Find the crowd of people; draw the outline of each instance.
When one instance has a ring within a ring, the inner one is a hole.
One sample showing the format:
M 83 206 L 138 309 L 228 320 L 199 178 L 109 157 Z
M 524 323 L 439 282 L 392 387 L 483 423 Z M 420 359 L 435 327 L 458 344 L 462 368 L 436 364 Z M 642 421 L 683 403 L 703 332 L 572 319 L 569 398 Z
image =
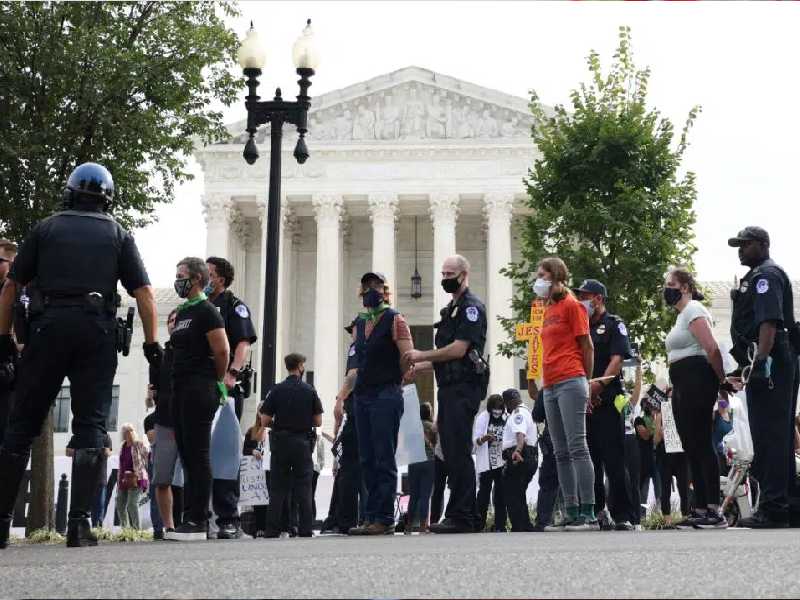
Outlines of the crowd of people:
M 651 488 L 668 527 L 719 529 L 729 526 L 720 502 L 720 475 L 728 465 L 723 437 L 737 426 L 730 395 L 743 391 L 754 454 L 751 467 L 756 511 L 738 523 L 755 529 L 800 526 L 800 507 L 794 454 L 800 444 L 796 420 L 800 326 L 794 319 L 792 285 L 785 272 L 769 257 L 770 236 L 760 227 L 747 227 L 728 241 L 749 271 L 732 293 L 731 354 L 739 367 L 727 373 L 710 314 L 690 270 L 674 267 L 666 276 L 660 298 L 676 315 L 665 341 L 669 384 L 643 391 L 642 372 L 624 320 L 608 311 L 614 296 L 601 281 L 589 278 L 573 289 L 567 265 L 555 256 L 539 262 L 531 289 L 545 315 L 538 333 L 542 351 L 541 374 L 528 380 L 529 408 L 516 388 L 489 395 L 490 367 L 485 351 L 488 315 L 482 301 L 469 289 L 470 263 L 460 254 L 443 262 L 441 286 L 451 298 L 435 324 L 434 349 L 416 349 L 406 318 L 392 307 L 392 292 L 384 274 L 371 270 L 360 278 L 359 296 L 364 309 L 345 328 L 351 337 L 344 377 L 333 407 L 334 434 L 321 433 L 323 401 L 304 378 L 306 358 L 295 352 L 285 356 L 287 379 L 269 388 L 243 441 L 240 422 L 250 387 L 249 353 L 257 338 L 248 307 L 230 291 L 235 273 L 227 259 L 187 257 L 177 263 L 174 290 L 183 302 L 168 316 L 169 342 L 158 344 L 155 297 L 132 237 L 105 212 L 113 197 L 113 179 L 104 167 L 88 162 L 71 173 L 64 195 L 66 209 L 39 223 L 21 247 L 0 239 L 0 408 L 14 407 L 0 418 L 0 548 L 8 544 L 12 511 L 33 442 L 65 377 L 72 383 L 73 436 L 66 451 L 73 457 L 67 546 L 97 545 L 91 525 L 102 521 L 105 504 L 103 478 L 113 446 L 106 429 L 117 352 L 127 353 L 129 341 L 115 320 L 118 281 L 136 300 L 146 339 L 142 347 L 150 369 L 147 395 L 155 410 L 144 423 L 145 440 L 130 423 L 122 426 L 115 508 L 120 525 L 139 527 L 139 500 L 148 493 L 155 538 L 182 541 L 241 538 L 240 469 L 244 455 L 261 462 L 270 502 L 253 510 L 253 537 L 313 536 L 316 486 L 325 456 L 322 437 L 332 442 L 335 476 L 331 504 L 322 531 L 363 537 L 390 535 L 402 528 L 406 533 L 461 534 L 488 530 L 499 532 L 637 530 Z M 420 448 L 408 471 L 409 508 L 398 521 L 397 505 L 399 430 L 406 407 L 403 388 L 428 370 L 435 374 L 437 402 L 419 404 Z M 538 471 L 538 495 L 532 520 L 526 491 Z M 625 385 L 624 365 L 636 364 L 633 385 Z M 674 479 L 680 501 L 675 512 L 671 500 Z

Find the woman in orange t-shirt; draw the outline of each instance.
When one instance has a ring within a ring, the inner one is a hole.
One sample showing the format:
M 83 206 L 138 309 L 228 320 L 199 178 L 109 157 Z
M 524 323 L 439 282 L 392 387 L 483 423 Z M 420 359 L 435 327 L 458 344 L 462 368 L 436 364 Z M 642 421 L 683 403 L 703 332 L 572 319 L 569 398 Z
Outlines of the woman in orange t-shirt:
M 569 275 L 565 263 L 557 257 L 542 259 L 538 266 L 534 292 L 545 301 L 545 312 L 542 333 L 543 359 L 543 387 L 546 418 L 553 443 L 559 480 L 566 507 L 566 518 L 562 524 L 548 527 L 548 531 L 578 531 L 599 530 L 599 525 L 594 513 L 594 471 L 586 439 L 586 408 L 589 397 L 588 375 L 593 372 L 593 347 L 590 336 L 587 310 L 575 297 L 566 285 Z

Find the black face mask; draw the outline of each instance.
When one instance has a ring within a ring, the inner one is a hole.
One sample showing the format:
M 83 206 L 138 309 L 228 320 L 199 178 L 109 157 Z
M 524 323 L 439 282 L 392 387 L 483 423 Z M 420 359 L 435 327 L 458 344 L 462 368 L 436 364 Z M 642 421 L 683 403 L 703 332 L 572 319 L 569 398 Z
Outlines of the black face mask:
M 384 299 L 384 294 L 376 289 L 371 289 L 363 294 L 362 301 L 364 308 L 376 308 L 380 306 Z
M 682 296 L 680 289 L 674 288 L 664 288 L 663 292 L 663 296 L 665 301 L 668 306 L 675 306 L 680 300 Z
M 461 288 L 461 283 L 458 276 L 452 278 L 442 279 L 441 284 L 442 287 L 446 293 L 451 294 L 455 293 Z

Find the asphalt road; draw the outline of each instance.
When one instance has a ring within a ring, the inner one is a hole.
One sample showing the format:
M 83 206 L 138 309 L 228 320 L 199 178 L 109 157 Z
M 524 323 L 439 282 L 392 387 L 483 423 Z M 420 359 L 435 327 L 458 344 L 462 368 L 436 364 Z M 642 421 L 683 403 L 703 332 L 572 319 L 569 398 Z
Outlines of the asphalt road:
M 323 537 L 312 539 L 213 541 L 192 543 L 156 542 L 105 545 L 87 549 L 67 549 L 62 546 L 14 546 L 0 553 L 0 597 L 134 597 L 157 598 L 231 597 L 341 597 L 394 598 L 423 597 L 611 597 L 800 597 L 800 530 L 775 531 L 680 531 L 613 533 L 490 534 L 372 538 Z

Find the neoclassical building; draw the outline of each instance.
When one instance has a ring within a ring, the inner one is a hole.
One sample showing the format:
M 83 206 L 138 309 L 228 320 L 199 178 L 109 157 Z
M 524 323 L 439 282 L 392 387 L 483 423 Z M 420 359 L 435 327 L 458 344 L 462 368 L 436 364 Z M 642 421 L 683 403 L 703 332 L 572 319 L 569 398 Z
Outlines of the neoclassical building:
M 521 363 L 497 355 L 493 349 L 506 336 L 496 317 L 510 314 L 511 281 L 498 272 L 519 254 L 515 231 L 524 209 L 524 179 L 537 154 L 530 137 L 532 118 L 526 100 L 416 67 L 410 67 L 313 98 L 309 122 L 309 160 L 301 166 L 291 157 L 295 134 L 285 127 L 282 185 L 282 210 L 278 357 L 295 350 L 306 355 L 315 386 L 329 407 L 341 382 L 348 337 L 343 329 L 361 308 L 356 292 L 360 276 L 371 268 L 385 273 L 392 287 L 394 305 L 407 317 L 418 348 L 432 347 L 433 323 L 448 300 L 439 283 L 443 258 L 458 251 L 472 263 L 471 288 L 485 301 L 489 316 L 488 349 L 492 354 L 492 391 L 518 385 Z M 204 173 L 203 209 L 207 220 L 207 254 L 227 256 L 237 268 L 236 290 L 260 316 L 263 291 L 265 212 L 268 178 L 268 130 L 261 129 L 257 138 L 262 156 L 252 167 L 242 159 L 245 122 L 230 125 L 231 139 L 195 151 Z M 422 278 L 422 297 L 411 298 L 411 278 L 417 268 Z M 420 381 L 421 395 L 432 397 L 432 382 Z

